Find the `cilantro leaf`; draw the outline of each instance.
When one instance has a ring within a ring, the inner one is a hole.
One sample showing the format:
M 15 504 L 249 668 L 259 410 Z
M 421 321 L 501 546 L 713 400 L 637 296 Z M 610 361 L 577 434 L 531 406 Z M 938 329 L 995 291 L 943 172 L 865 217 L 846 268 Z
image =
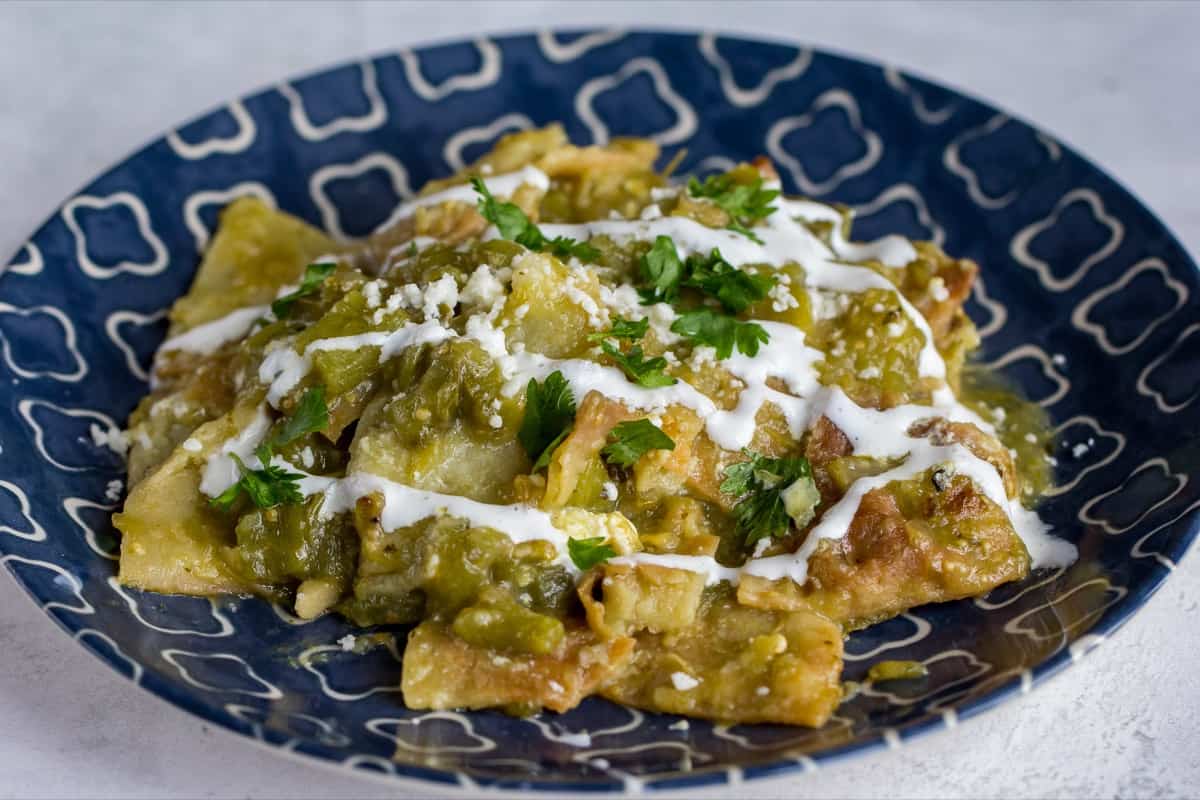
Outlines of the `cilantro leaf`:
M 680 283 L 684 276 L 684 264 L 679 258 L 673 239 L 664 235 L 658 235 L 649 251 L 641 257 L 639 264 L 642 281 L 650 286 L 641 292 L 643 303 L 650 304 L 658 302 L 672 302 L 677 296 Z
M 649 322 L 646 318 L 638 320 L 627 320 L 621 317 L 615 317 L 609 330 L 590 334 L 588 337 L 589 341 L 601 341 L 609 337 L 634 341 L 641 339 L 647 333 Z
M 527 384 L 525 414 L 517 436 L 533 463 L 535 472 L 547 465 L 554 451 L 569 432 L 575 418 L 576 405 L 568 383 L 560 371 L 555 370 L 540 383 L 534 378 Z
M 735 221 L 727 226 L 727 229 L 745 236 L 751 240 L 758 244 L 763 244 L 762 238 L 755 233 L 749 227 L 739 222 Z
M 751 545 L 761 539 L 779 537 L 786 533 L 790 523 L 790 519 L 783 495 L 785 491 L 798 480 L 812 477 L 811 466 L 807 458 L 768 458 L 748 450 L 742 450 L 748 460 L 731 465 L 724 470 L 724 480 L 719 488 L 722 493 L 739 498 L 733 510 L 734 517 L 747 545 Z
M 713 249 L 708 257 L 693 254 L 686 260 L 687 276 L 681 285 L 696 289 L 719 300 L 725 308 L 732 312 L 740 312 L 753 303 L 765 298 L 777 281 L 773 276 L 753 275 L 735 267 L 723 258 L 718 249 Z
M 617 363 L 630 379 L 639 385 L 648 388 L 657 388 L 676 384 L 676 379 L 664 373 L 667 362 L 663 357 L 645 358 L 641 345 L 633 345 L 627 353 L 623 352 L 609 340 L 601 341 L 602 350 Z
M 606 538 L 602 536 L 586 538 L 570 538 L 567 543 L 569 556 L 573 563 L 581 570 L 586 570 L 615 556 L 616 552 L 610 545 L 606 544 Z
M 568 237 L 560 236 L 546 241 L 546 245 L 554 255 L 564 258 L 574 257 L 583 262 L 588 263 L 596 261 L 601 255 L 600 251 L 588 242 L 575 240 Z
M 769 334 L 757 323 L 740 321 L 732 317 L 706 308 L 683 312 L 672 324 L 671 331 L 689 338 L 696 343 L 716 348 L 718 359 L 730 358 L 735 348 L 745 355 L 752 357 L 756 355 L 760 345 L 769 342 Z
M 223 511 L 228 511 L 236 501 L 242 490 L 240 481 L 230 486 L 219 495 L 210 499 L 210 505 Z
M 297 289 L 276 299 L 271 305 L 271 310 L 277 319 L 283 319 L 289 315 L 292 307 L 297 300 L 315 293 L 323 282 L 336 268 L 337 264 L 333 262 L 318 262 L 306 266 L 304 275 L 300 284 Z
M 270 441 L 270 447 L 275 448 L 284 446 L 309 433 L 324 430 L 329 426 L 329 416 L 324 397 L 324 386 L 316 386 L 307 390 L 297 405 L 295 412 L 284 423 Z
M 488 222 L 496 226 L 502 238 L 519 242 L 520 237 L 525 236 L 532 223 L 522 210 L 514 203 L 497 201 L 484 182 L 479 177 L 472 177 L 469 182 L 480 198 L 477 204 L 478 211 Z
M 225 511 L 229 510 L 242 492 L 246 493 L 256 507 L 264 509 L 284 504 L 293 504 L 301 502 L 303 498 L 298 482 L 304 476 L 267 463 L 262 469 L 250 470 L 236 453 L 229 453 L 239 470 L 241 476 L 239 481 L 210 501 L 210 505 Z M 260 461 L 262 455 L 270 455 L 269 448 L 260 448 Z
M 561 236 L 548 240 L 538 226 L 532 222 L 522 209 L 514 203 L 498 201 L 491 193 L 484 181 L 477 176 L 470 179 L 470 184 L 480 198 L 477 207 L 482 217 L 496 227 L 502 238 L 513 241 L 531 250 L 540 252 L 546 250 L 561 258 L 574 257 L 585 262 L 595 261 L 600 255 L 599 250 L 587 243 Z
M 764 219 L 777 209 L 770 204 L 780 195 L 779 190 L 763 189 L 764 180 L 760 177 L 750 183 L 737 183 L 730 173 L 710 176 L 702 183 L 693 177 L 689 180 L 688 191 L 694 197 L 708 199 L 725 211 L 731 219 L 729 228 L 761 244 L 761 239 L 749 229 L 756 220 Z
M 608 463 L 623 467 L 631 467 L 642 455 L 651 450 L 674 450 L 676 444 L 669 436 L 647 418 L 618 423 L 609 434 L 609 442 L 601 451 L 601 455 Z

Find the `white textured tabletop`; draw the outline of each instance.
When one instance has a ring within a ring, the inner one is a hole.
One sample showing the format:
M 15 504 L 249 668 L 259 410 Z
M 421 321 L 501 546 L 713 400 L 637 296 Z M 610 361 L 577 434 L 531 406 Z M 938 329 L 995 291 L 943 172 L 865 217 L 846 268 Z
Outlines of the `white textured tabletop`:
M 0 249 L 6 257 L 70 192 L 142 144 L 195 113 L 291 74 L 371 52 L 480 32 L 561 25 L 687 26 L 792 38 L 885 61 L 968 90 L 1037 123 L 1096 160 L 1154 208 L 1194 254 L 1200 250 L 1200 161 L 1197 155 L 1200 4 L 1060 5 L 1004 3 L 989 4 L 585 3 L 525 3 L 502 1 L 471 4 L 270 3 L 261 5 L 0 4 Z M 875 752 L 816 772 L 757 785 L 751 793 L 761 797 L 1200 797 L 1200 630 L 1200 559 L 1192 555 L 1119 634 L 1049 684 L 949 732 L 916 739 L 898 751 Z M 118 677 L 63 634 L 6 577 L 0 582 L 0 798 L 422 797 L 428 790 L 370 782 L 309 763 L 284 760 L 172 708 Z

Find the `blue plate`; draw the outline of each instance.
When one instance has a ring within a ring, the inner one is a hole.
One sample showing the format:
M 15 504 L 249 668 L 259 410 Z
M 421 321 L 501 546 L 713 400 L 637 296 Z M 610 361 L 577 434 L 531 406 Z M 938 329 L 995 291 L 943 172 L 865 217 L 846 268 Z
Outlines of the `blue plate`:
M 1030 688 L 1105 639 L 1161 584 L 1196 534 L 1200 509 L 1200 274 L 1163 224 L 1116 182 L 1056 140 L 995 109 L 942 87 L 861 61 L 776 43 L 665 33 L 576 32 L 477 39 L 391 54 L 290 81 L 218 109 L 153 142 L 70 198 L 19 251 L 0 276 L 0 376 L 10 387 L 0 405 L 0 559 L 50 616 L 95 654 L 144 688 L 210 721 L 268 744 L 356 769 L 464 786 L 606 790 L 692 787 L 796 770 L 962 719 Z M 979 600 L 921 608 L 849 638 L 845 678 L 855 680 L 878 658 L 923 660 L 929 678 L 861 691 L 820 731 L 768 726 L 728 727 L 633 711 L 596 699 L 567 714 L 516 720 L 497 713 L 411 713 L 398 692 L 401 652 L 386 646 L 358 655 L 336 644 L 350 627 L 331 616 L 306 625 L 261 600 L 210 600 L 142 594 L 115 584 L 117 540 L 108 518 L 122 496 L 123 463 L 102 441 L 146 392 L 147 364 L 165 330 L 164 311 L 188 286 L 219 209 L 237 195 L 255 194 L 338 235 L 364 235 L 415 189 L 470 162 L 503 133 L 559 120 L 582 143 L 619 135 L 651 136 L 671 155 L 684 148 L 683 171 L 708 172 L 765 152 L 777 163 L 788 190 L 858 207 L 857 238 L 893 233 L 933 240 L 982 264 L 984 277 L 968 308 L 984 336 L 983 356 L 1048 409 L 1059 429 L 1058 485 L 1042 513 L 1082 554 L 1070 570 L 1040 573 Z

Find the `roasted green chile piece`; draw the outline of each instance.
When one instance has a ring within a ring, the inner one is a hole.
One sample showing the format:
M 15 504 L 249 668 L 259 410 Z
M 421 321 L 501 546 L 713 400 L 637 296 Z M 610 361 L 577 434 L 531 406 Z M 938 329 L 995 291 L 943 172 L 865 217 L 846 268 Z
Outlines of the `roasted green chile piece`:
M 559 650 L 565 638 L 565 628 L 559 619 L 530 610 L 516 601 L 508 591 L 491 588 L 483 591 L 475 603 L 459 612 L 455 617 L 452 626 L 454 633 L 468 643 L 493 650 L 532 655 L 547 655 Z
M 549 543 L 541 541 L 514 543 L 509 537 L 491 528 L 469 527 L 465 521 L 447 517 L 431 518 L 391 532 L 382 531 L 378 515 L 369 502 L 356 509 L 356 518 L 363 544 L 358 575 L 354 582 L 353 599 L 343 604 L 342 611 L 353 618 L 376 623 L 406 621 L 417 608 L 422 616 L 452 621 L 462 609 L 478 604 L 487 592 L 496 589 L 504 591 L 531 614 L 562 617 L 574 609 L 574 580 L 557 562 L 557 553 Z
M 400 326 L 407 318 L 403 311 L 395 311 L 384 315 L 379 323 L 374 322 L 374 314 L 361 290 L 353 289 L 336 302 L 324 316 L 297 337 L 295 344 L 296 350 L 303 350 L 319 340 L 348 337 L 379 330 L 392 330 Z M 348 392 L 378 371 L 380 349 L 376 345 L 346 349 L 314 349 L 306 353 L 313 363 L 313 375 L 317 383 L 324 384 L 329 399 Z
M 918 369 L 920 353 L 925 343 L 924 335 L 903 311 L 894 292 L 881 289 L 873 289 L 849 296 L 845 309 L 837 318 L 820 320 L 814 327 L 813 344 L 825 352 L 825 358 L 817 364 L 822 383 L 838 385 L 859 405 L 877 408 L 888 408 L 905 403 L 927 401 L 928 392 L 922 388 Z
M 277 506 L 269 509 L 254 509 L 241 516 L 235 528 L 236 546 L 225 549 L 226 562 L 248 581 L 279 586 L 310 579 L 327 579 L 343 590 L 348 587 L 356 568 L 358 552 L 358 539 L 348 518 L 343 515 L 321 516 L 322 495 L 312 495 L 303 504 Z
M 390 369 L 392 391 L 398 396 L 387 407 L 386 414 L 395 430 L 410 444 L 420 443 L 437 431 L 444 430 L 461 420 L 473 434 L 485 438 L 495 436 L 498 429 L 504 427 L 504 404 L 499 401 L 503 378 L 495 362 L 472 340 L 458 339 L 431 346 L 410 347 L 396 359 Z M 499 427 L 493 424 L 498 416 L 501 422 Z

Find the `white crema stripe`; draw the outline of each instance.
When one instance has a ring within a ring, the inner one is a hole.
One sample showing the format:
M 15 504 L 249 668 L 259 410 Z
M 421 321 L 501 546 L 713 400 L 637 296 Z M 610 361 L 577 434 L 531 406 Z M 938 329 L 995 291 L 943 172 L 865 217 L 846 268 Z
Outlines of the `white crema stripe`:
M 162 343 L 158 352 L 178 351 L 209 355 L 216 351 L 224 344 L 241 339 L 248 333 L 256 321 L 263 318 L 269 310 L 269 305 L 240 308 L 220 318 L 197 326 Z

